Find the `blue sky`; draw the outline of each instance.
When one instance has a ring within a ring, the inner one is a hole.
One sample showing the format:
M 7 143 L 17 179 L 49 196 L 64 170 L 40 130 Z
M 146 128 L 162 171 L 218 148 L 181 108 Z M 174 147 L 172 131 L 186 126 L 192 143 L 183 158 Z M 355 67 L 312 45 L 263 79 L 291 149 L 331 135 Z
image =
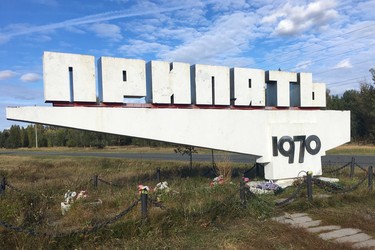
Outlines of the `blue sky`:
M 0 131 L 15 123 L 5 119 L 5 106 L 43 105 L 42 51 L 51 51 L 94 55 L 97 59 L 101 56 L 110 56 L 151 60 L 159 60 L 241 67 L 257 68 L 265 70 L 281 69 L 287 71 L 312 72 L 314 81 L 326 83 L 333 94 L 342 94 L 346 89 L 359 89 L 359 82 L 371 82 L 371 76 L 368 70 L 375 67 L 375 0 L 361 1 L 344 0 L 338 1 L 320 0 L 316 1 L 288 0 L 273 1 L 265 0 L 223 0 L 211 1 L 189 0 L 182 1 L 172 0 L 159 1 L 103 0 L 78 1 L 70 0 L 1 0 L 0 8 Z

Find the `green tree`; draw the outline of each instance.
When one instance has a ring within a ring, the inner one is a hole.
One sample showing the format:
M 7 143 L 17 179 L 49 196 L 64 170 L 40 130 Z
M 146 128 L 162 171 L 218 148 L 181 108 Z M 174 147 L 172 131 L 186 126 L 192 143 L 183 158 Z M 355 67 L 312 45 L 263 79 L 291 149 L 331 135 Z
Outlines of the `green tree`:
M 22 147 L 29 147 L 29 138 L 27 132 L 28 134 L 27 128 L 22 127 L 21 131 L 22 139 Z
M 182 155 L 188 155 L 189 157 L 190 172 L 192 170 L 193 160 L 193 154 L 197 154 L 198 153 L 194 146 L 183 146 L 179 145 L 180 146 L 176 146 L 178 147 L 174 149 L 175 153 L 180 153 Z
M 336 95 L 330 95 L 330 91 L 331 90 L 327 89 L 326 96 L 326 106 L 328 110 L 344 110 L 344 104 L 340 96 Z
M 364 82 L 360 83 L 360 90 L 351 90 L 345 91 L 341 97 L 337 96 L 333 96 L 329 95 L 329 91 L 327 91 L 327 109 L 344 110 L 351 110 L 351 135 L 353 140 L 360 141 L 367 143 L 375 143 L 375 74 L 375 69 L 369 69 L 372 76 L 373 83 Z
M 4 147 L 6 148 L 7 146 L 9 135 L 10 137 L 9 130 L 4 130 L 1 137 L 2 137 L 0 142 L 3 148 Z
M 3 132 L 0 131 L 0 148 L 3 148 L 4 146 L 4 137 Z
M 360 92 L 359 92 L 355 90 L 347 90 L 343 95 L 341 99 L 343 110 L 350 110 L 351 112 L 351 135 L 354 140 L 358 140 L 362 138 L 363 136 L 364 130 L 361 112 L 360 108 L 361 100 Z
M 366 83 L 362 83 L 360 89 L 360 96 L 361 100 L 359 108 L 359 119 L 361 123 L 361 130 L 362 134 L 361 135 L 363 140 L 368 143 L 375 143 L 375 89 L 373 85 Z
M 5 146 L 8 148 L 18 148 L 22 146 L 22 142 L 21 131 L 20 127 L 17 125 L 12 125 L 9 131 L 9 136 L 8 138 Z

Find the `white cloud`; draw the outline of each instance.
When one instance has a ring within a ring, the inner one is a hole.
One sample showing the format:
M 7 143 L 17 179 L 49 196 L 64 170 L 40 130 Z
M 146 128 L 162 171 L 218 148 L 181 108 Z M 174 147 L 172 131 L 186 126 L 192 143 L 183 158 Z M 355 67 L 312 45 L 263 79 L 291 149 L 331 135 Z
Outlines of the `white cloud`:
M 245 1 L 247 0 L 221 0 L 213 3 L 214 5 L 213 9 L 220 11 L 226 10 L 225 11 L 236 9 L 243 9 L 251 6 Z
M 0 44 L 2 44 L 7 43 L 10 39 L 10 37 L 5 35 L 0 34 Z
M 193 28 L 187 27 L 181 27 L 176 29 L 162 28 L 153 33 L 154 37 L 158 40 L 161 39 L 165 39 L 176 40 L 185 41 L 199 37 L 201 34 L 198 30 Z
M 9 70 L 2 70 L 4 71 L 0 71 L 0 80 L 4 80 L 14 77 L 16 74 L 16 72 Z
M 87 33 L 83 30 L 73 26 L 67 26 L 65 29 L 70 32 L 77 34 L 84 34 Z
M 191 2 L 187 4 L 181 4 L 179 3 L 173 6 L 162 6 L 160 7 L 154 4 L 149 8 L 141 8 L 129 9 L 117 11 L 112 11 L 91 15 L 86 16 L 78 18 L 70 19 L 60 22 L 37 26 L 18 29 L 8 29 L 4 32 L 0 33 L 0 37 L 7 37 L 11 38 L 15 36 L 18 36 L 36 33 L 48 31 L 80 25 L 98 23 L 111 20 L 133 17 L 149 15 L 158 14 L 166 12 L 171 12 L 183 9 L 189 9 L 195 6 L 202 6 L 202 2 Z
M 297 71 L 299 70 L 303 70 L 309 67 L 313 62 L 310 60 L 306 60 L 308 61 L 303 61 L 297 64 L 295 68 L 293 70 Z
M 278 6 L 276 6 L 273 4 L 268 4 L 270 5 L 265 5 L 258 9 L 257 11 L 262 17 L 260 21 L 261 24 L 273 23 L 277 21 L 280 17 L 284 17 L 286 14 L 285 10 L 286 6 L 282 7 Z M 273 11 L 278 10 L 275 12 Z M 271 13 L 273 14 L 268 14 Z
M 339 63 L 334 66 L 334 69 L 345 68 L 351 68 L 353 67 L 350 61 L 350 59 L 346 58 L 348 59 L 344 59 L 339 62 Z
M 200 33 L 199 36 L 188 39 L 181 45 L 176 47 L 173 51 L 169 51 L 159 54 L 162 59 L 177 61 L 184 61 L 192 63 L 210 63 L 220 58 L 226 58 L 239 55 L 240 54 L 249 47 L 249 41 L 256 38 L 256 34 L 252 33 L 254 22 L 255 24 L 255 17 L 250 14 L 240 13 L 236 13 L 222 16 L 205 32 Z
M 298 5 L 293 5 L 289 2 L 288 2 L 274 13 L 267 15 L 262 18 L 261 23 L 277 23 L 274 33 L 277 35 L 293 35 L 298 34 L 310 29 L 316 28 L 320 28 L 328 24 L 332 20 L 338 16 L 338 12 L 334 9 L 336 5 L 335 1 L 319 0 L 308 4 L 304 6 Z
M 119 26 L 113 24 L 101 23 L 96 23 L 88 27 L 88 29 L 94 32 L 95 32 L 98 37 L 108 38 L 115 41 L 121 40 L 123 38 L 121 34 L 121 30 Z
M 21 81 L 26 82 L 36 82 L 40 80 L 41 80 L 41 76 L 39 74 L 35 73 L 27 73 L 23 75 L 20 78 Z
M 169 50 L 169 46 L 154 42 L 148 42 L 140 40 L 131 40 L 130 39 L 129 44 L 123 45 L 119 48 L 119 51 L 128 56 L 140 55 L 150 53 L 164 53 Z
M 32 86 L 31 85 L 19 84 L 11 84 L 3 85 L 5 84 L 1 85 L 0 86 L 0 91 L 1 95 L 0 98 L 0 102 L 9 104 L 12 102 L 22 104 L 29 100 L 38 101 L 43 100 L 43 90 L 36 89 Z

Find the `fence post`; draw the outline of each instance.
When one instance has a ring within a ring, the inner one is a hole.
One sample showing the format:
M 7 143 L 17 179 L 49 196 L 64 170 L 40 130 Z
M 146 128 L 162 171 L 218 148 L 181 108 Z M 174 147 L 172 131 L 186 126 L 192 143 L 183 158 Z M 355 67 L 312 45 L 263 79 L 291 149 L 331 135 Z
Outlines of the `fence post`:
M 148 191 L 146 190 L 142 190 L 141 193 L 141 210 L 142 218 L 143 220 L 147 219 L 147 213 L 148 197 Z
M 309 201 L 312 201 L 313 197 L 312 181 L 312 172 L 310 171 L 308 172 L 307 173 L 307 180 L 306 178 L 307 184 L 307 194 Z
M 5 193 L 6 185 L 6 178 L 4 177 L 3 176 L 0 184 L 0 193 L 1 195 L 4 191 Z
M 240 201 L 241 205 L 245 207 L 246 205 L 245 189 L 245 184 L 242 178 L 240 181 Z
M 94 175 L 93 178 L 93 185 L 95 189 L 98 187 L 98 175 Z
M 373 189 L 373 166 L 369 166 L 368 169 L 368 190 L 371 192 Z
M 160 168 L 157 168 L 156 175 L 156 179 L 158 184 L 160 181 Z
M 350 165 L 350 178 L 353 178 L 354 174 L 355 163 L 355 159 L 356 158 L 352 157 Z

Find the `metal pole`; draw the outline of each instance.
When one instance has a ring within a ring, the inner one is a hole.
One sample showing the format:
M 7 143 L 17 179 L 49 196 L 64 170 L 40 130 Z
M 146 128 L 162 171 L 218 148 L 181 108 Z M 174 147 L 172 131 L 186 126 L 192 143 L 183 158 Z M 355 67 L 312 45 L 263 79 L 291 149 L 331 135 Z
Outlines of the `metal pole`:
M 37 128 L 37 124 L 34 125 L 35 129 L 35 145 L 37 149 L 38 147 L 38 139 Z
M 98 186 L 98 175 L 94 175 L 93 178 L 93 184 L 94 188 L 97 188 Z
M 373 166 L 369 166 L 368 169 L 368 190 L 371 192 L 373 189 Z
M 0 193 L 1 195 L 4 191 L 5 193 L 6 185 L 6 178 L 4 177 L 3 176 L 0 184 Z
M 240 185 L 240 201 L 242 206 L 246 206 L 245 188 L 245 184 L 243 180 L 241 178 Z
M 158 183 L 160 182 L 160 168 L 157 168 L 156 174 L 156 178 Z
M 354 157 L 352 157 L 350 165 L 350 178 L 353 178 L 354 175 L 355 161 Z
M 148 192 L 146 190 L 142 190 L 141 195 L 141 210 L 142 218 L 143 220 L 147 219 L 147 213 L 148 197 Z
M 312 181 L 312 172 L 310 171 L 308 172 L 307 173 L 307 194 L 309 201 L 312 201 L 313 197 Z

